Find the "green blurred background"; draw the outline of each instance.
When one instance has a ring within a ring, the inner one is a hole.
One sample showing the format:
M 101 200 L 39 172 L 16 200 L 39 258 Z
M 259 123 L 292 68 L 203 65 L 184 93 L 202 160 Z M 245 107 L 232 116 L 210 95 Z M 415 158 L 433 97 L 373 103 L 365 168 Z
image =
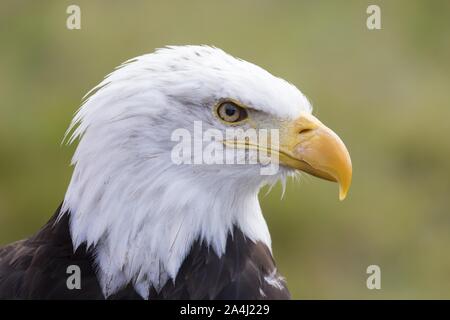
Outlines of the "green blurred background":
M 283 200 L 280 188 L 276 188 L 268 195 L 261 193 L 262 206 L 272 234 L 274 253 L 281 273 L 285 275 L 294 298 L 370 298 L 450 298 L 450 1 L 248 1 L 1 1 L 0 10 L 0 245 L 31 235 L 46 222 L 63 198 L 71 173 L 69 162 L 74 148 L 60 145 L 64 133 L 84 94 L 122 61 L 166 45 L 179 44 L 208 44 L 217 46 L 234 55 L 257 64 L 297 85 L 312 101 L 317 116 L 341 136 L 350 150 L 354 167 L 354 182 L 348 198 L 343 202 L 338 202 L 336 185 L 307 176 L 298 183 L 290 182 Z M 381 6 L 382 30 L 369 31 L 366 27 L 366 8 L 370 3 Z M 366 267 L 373 264 L 381 266 L 382 290 L 367 290 L 366 285 Z M 68 30 L 66 9 L 71 3 L 81 6 L 82 30 Z

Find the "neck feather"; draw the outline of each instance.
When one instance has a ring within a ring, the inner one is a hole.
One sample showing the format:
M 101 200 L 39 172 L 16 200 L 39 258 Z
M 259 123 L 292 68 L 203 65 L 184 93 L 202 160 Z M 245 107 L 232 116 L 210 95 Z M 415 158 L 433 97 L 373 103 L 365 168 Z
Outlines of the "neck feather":
M 116 292 L 129 283 L 133 284 L 138 293 L 144 298 L 148 298 L 148 293 L 152 286 L 158 291 L 170 279 L 174 280 L 184 259 L 188 254 L 194 242 L 198 240 L 205 243 L 212 248 L 219 257 L 224 254 L 228 237 L 235 226 L 253 242 L 260 241 L 271 249 L 271 241 L 266 223 L 262 215 L 257 195 L 260 187 L 260 181 L 247 179 L 244 184 L 231 177 L 226 179 L 212 178 L 210 172 L 196 172 L 195 167 L 175 166 L 161 156 L 149 165 L 149 161 L 142 167 L 137 164 L 123 170 L 118 170 L 113 166 L 102 166 L 101 160 L 96 163 L 97 169 L 85 165 L 81 160 L 77 162 L 72 179 L 67 192 L 61 212 L 70 212 L 70 228 L 74 249 L 84 242 L 95 251 L 99 279 L 104 295 L 108 296 Z

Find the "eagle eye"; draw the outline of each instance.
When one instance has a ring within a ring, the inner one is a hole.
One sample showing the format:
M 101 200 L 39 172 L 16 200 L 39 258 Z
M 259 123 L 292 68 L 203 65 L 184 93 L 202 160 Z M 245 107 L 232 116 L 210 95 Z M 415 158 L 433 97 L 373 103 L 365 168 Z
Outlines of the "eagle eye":
M 224 122 L 232 124 L 240 122 L 246 119 L 247 119 L 248 115 L 247 110 L 233 102 L 229 101 L 226 101 L 219 104 L 216 109 L 217 116 Z

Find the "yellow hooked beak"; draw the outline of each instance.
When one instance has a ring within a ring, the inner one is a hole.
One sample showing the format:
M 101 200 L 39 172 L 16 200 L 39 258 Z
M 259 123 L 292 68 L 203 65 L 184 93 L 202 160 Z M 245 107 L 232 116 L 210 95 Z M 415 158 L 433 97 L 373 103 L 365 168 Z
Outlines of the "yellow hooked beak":
M 320 178 L 336 182 L 339 184 L 339 200 L 345 199 L 351 184 L 352 174 L 352 166 L 350 157 L 346 147 L 340 138 L 330 129 L 324 125 L 315 117 L 304 112 L 298 119 L 287 123 L 281 128 L 280 133 L 279 158 L 281 164 L 300 170 Z

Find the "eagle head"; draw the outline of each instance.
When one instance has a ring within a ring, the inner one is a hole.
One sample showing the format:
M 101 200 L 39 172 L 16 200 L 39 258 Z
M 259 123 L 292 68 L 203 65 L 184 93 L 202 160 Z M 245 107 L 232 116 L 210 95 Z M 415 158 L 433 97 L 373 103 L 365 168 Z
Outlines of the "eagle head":
M 270 236 L 258 202 L 258 192 L 261 187 L 299 172 L 305 172 L 324 179 L 339 182 L 339 199 L 344 199 L 350 186 L 352 171 L 350 157 L 341 139 L 311 114 L 312 108 L 306 97 L 293 85 L 253 64 L 233 57 L 219 49 L 206 46 L 178 46 L 161 49 L 125 62 L 92 90 L 75 116 L 68 131 L 70 141 L 79 140 L 72 162 L 74 169 L 61 212 L 70 215 L 70 228 L 74 249 L 84 243 L 95 252 L 99 278 L 105 297 L 131 282 L 142 297 L 147 297 L 149 286 L 159 289 L 170 279 L 174 279 L 194 241 L 199 240 L 211 247 L 219 257 L 224 252 L 228 234 L 237 226 L 250 241 L 261 241 L 271 249 Z

